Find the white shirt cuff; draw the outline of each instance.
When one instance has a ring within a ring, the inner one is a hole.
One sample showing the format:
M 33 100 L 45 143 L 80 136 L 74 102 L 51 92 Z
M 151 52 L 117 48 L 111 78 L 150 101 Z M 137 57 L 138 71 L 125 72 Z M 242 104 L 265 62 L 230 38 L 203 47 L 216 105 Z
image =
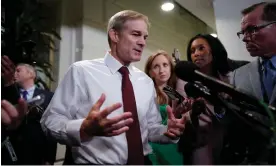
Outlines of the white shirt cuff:
M 177 144 L 180 139 L 179 136 L 176 140 L 172 140 L 171 138 L 171 142 L 176 144 L 176 142 Z
M 68 136 L 72 143 L 77 145 L 81 145 L 80 130 L 81 124 L 83 123 L 84 119 L 79 119 L 77 120 L 72 120 L 68 122 L 66 128 L 66 132 Z
M 163 125 L 160 127 L 159 125 L 159 132 L 157 133 L 151 134 L 153 135 L 149 137 L 149 141 L 152 142 L 164 144 L 172 143 L 176 143 L 178 142 L 180 138 L 174 139 L 176 140 L 171 139 L 163 134 L 166 132 L 167 132 L 167 128 L 169 127 Z
M 164 136 L 168 138 L 170 143 L 176 143 L 174 144 L 179 143 L 177 142 L 181 139 L 180 138 L 179 136 L 177 139 L 172 139 L 166 136 Z M 168 126 L 166 124 L 166 129 L 164 133 L 167 132 Z

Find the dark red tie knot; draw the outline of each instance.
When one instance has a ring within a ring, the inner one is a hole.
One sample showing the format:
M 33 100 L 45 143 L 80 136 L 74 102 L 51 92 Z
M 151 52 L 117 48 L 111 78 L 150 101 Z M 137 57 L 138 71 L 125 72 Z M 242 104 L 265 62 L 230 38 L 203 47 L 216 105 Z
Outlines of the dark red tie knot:
M 124 77 L 126 75 L 129 74 L 129 71 L 127 67 L 124 66 L 120 68 L 119 71 Z

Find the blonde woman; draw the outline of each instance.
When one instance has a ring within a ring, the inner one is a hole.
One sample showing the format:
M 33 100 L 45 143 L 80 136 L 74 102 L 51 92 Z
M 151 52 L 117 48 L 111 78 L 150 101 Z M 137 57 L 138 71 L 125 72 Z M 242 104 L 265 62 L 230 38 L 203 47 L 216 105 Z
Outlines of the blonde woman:
M 146 63 L 145 68 L 145 73 L 153 79 L 157 95 L 156 99 L 159 106 L 160 112 L 162 119 L 162 124 L 166 125 L 168 117 L 166 108 L 168 105 L 172 106 L 172 101 L 168 97 L 162 90 L 167 84 L 174 89 L 176 85 L 176 78 L 174 74 L 174 66 L 172 58 L 168 55 L 169 54 L 161 49 L 154 54 L 149 57 Z M 183 160 L 182 155 L 178 151 L 177 144 L 166 144 L 150 143 L 151 147 L 152 145 L 153 152 L 150 156 L 150 160 L 152 161 L 153 165 L 183 165 Z

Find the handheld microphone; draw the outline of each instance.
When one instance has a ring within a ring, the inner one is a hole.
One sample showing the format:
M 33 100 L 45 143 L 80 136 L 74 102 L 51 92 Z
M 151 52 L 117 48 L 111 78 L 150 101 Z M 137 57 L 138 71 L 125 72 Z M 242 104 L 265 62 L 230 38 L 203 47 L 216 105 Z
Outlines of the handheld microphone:
M 192 110 L 190 114 L 190 116 L 192 123 L 195 126 L 193 127 L 198 127 L 199 125 L 199 121 L 198 117 L 200 114 L 205 112 L 206 106 L 203 100 L 195 100 L 192 106 Z
M 265 127 L 270 129 L 272 124 L 273 127 L 275 123 L 273 123 L 275 115 L 275 108 L 269 107 L 255 98 L 251 96 L 244 93 L 240 92 L 233 88 L 228 88 L 232 85 L 227 84 L 224 87 L 224 84 L 220 84 L 220 81 L 212 77 L 208 76 L 202 76 L 206 74 L 204 74 L 199 71 L 195 70 L 196 68 L 194 64 L 187 63 L 185 62 L 181 62 L 181 66 L 176 69 L 176 73 L 179 78 L 189 82 L 185 86 L 184 88 L 188 96 L 195 97 L 202 97 L 204 98 L 214 105 L 219 106 L 228 110 L 230 110 L 231 114 L 235 114 L 238 117 L 244 122 L 248 122 L 247 120 L 253 121 Z M 232 97 L 230 101 L 227 97 L 227 99 L 218 92 L 226 92 Z M 179 72 L 179 68 L 183 71 L 186 71 L 182 68 L 187 68 L 186 72 L 187 74 L 182 74 L 185 72 Z M 195 73 L 201 73 L 198 75 Z M 220 114 L 219 112 L 215 111 L 215 112 Z M 196 81 L 200 80 L 201 82 Z M 271 121 L 270 123 L 269 118 Z
M 256 98 L 240 90 L 238 90 L 233 86 L 224 82 L 221 81 L 213 77 L 207 75 L 199 71 L 197 66 L 191 62 L 185 61 L 181 61 L 176 64 L 175 69 L 176 76 L 181 79 L 185 81 L 195 83 L 193 82 L 199 81 L 210 89 L 214 96 L 218 94 L 218 92 L 223 92 L 231 96 L 232 97 L 232 101 L 235 101 L 239 106 L 247 108 L 259 110 L 264 108 L 264 105 Z M 259 113 L 264 114 L 264 111 Z
M 211 97 L 211 93 L 210 91 L 207 87 L 203 85 L 199 82 L 193 82 L 195 83 L 189 82 L 186 85 L 185 83 L 184 89 L 188 97 L 191 97 L 195 99 L 200 97 L 209 98 L 210 95 Z
M 276 150 L 276 134 L 275 130 L 276 126 L 275 119 L 276 115 L 275 108 L 271 108 L 261 101 L 254 97 L 242 91 L 238 90 L 233 86 L 225 83 L 219 80 L 209 76 L 199 71 L 197 66 L 190 62 L 182 61 L 176 64 L 175 71 L 177 77 L 185 81 L 192 83 L 192 85 L 196 85 L 196 82 L 199 81 L 210 89 L 211 95 L 202 90 L 200 95 L 202 95 L 206 97 L 212 101 L 212 95 L 219 104 L 225 108 L 227 115 L 225 116 L 225 120 L 226 124 L 229 124 L 227 119 L 231 120 L 233 118 L 242 121 L 250 130 L 249 134 L 252 131 L 258 132 L 262 136 L 259 138 L 265 138 L 265 140 L 268 145 L 266 148 L 273 151 L 271 156 L 275 158 Z M 251 149 L 251 143 L 250 145 L 245 145 L 246 151 L 243 152 L 246 156 L 251 153 L 254 154 L 254 150 L 248 152 L 248 149 Z M 226 93 L 231 97 L 230 101 L 220 96 L 220 92 Z M 255 141 L 252 145 L 255 146 Z
M 248 120 L 257 124 L 259 124 L 269 129 L 271 124 L 270 124 L 269 120 L 270 119 L 265 116 L 263 116 L 255 111 L 250 110 L 246 110 L 246 109 L 242 111 L 240 107 L 237 107 L 237 106 L 221 96 L 217 95 L 213 95 L 209 93 L 207 88 L 205 87 L 201 87 L 203 86 L 198 83 L 194 83 L 188 82 L 185 86 L 184 88 L 186 92 L 187 95 L 194 98 L 202 97 L 211 103 L 215 106 L 220 106 L 219 109 L 215 109 L 218 107 L 214 107 L 214 113 L 208 110 L 208 107 L 205 107 L 207 112 L 211 115 L 213 115 L 216 119 L 216 120 L 220 121 L 224 118 L 226 109 L 231 110 L 231 112 L 235 114 L 241 120 L 247 124 L 249 124 L 247 120 Z M 203 112 L 201 111 L 201 113 L 205 113 Z M 192 114 L 191 117 L 192 119 Z
M 192 82 L 199 81 L 203 83 L 205 85 L 209 87 L 207 88 L 214 90 L 218 92 L 223 92 L 227 93 L 232 94 L 232 96 L 244 97 L 249 100 L 252 101 L 256 101 L 256 100 L 253 96 L 243 93 L 245 92 L 237 91 L 233 86 L 215 78 L 203 73 L 199 71 L 199 69 L 196 65 L 191 62 L 185 61 L 180 61 L 180 62 L 176 64 L 175 69 L 176 76 L 181 79 L 188 82 Z

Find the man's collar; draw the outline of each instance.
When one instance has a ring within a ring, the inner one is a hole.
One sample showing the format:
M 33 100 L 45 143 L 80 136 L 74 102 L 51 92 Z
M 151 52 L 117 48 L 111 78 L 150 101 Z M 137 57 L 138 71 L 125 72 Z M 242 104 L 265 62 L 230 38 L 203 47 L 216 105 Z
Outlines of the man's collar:
M 27 92 L 32 91 L 35 89 L 35 85 L 34 85 L 30 88 L 25 90 L 21 88 L 20 90 L 21 92 L 25 91 L 29 91 Z
M 104 58 L 104 62 L 108 67 L 113 75 L 114 74 L 115 74 L 123 65 L 116 59 L 111 55 L 110 51 L 108 51 L 105 56 Z M 133 67 L 130 63 L 130 65 L 126 66 L 129 70 L 130 75 L 133 75 Z
M 272 64 L 275 69 L 276 67 L 276 55 L 274 55 L 269 59 L 260 58 L 261 65 L 262 64 L 266 61 L 268 60 L 271 61 Z

